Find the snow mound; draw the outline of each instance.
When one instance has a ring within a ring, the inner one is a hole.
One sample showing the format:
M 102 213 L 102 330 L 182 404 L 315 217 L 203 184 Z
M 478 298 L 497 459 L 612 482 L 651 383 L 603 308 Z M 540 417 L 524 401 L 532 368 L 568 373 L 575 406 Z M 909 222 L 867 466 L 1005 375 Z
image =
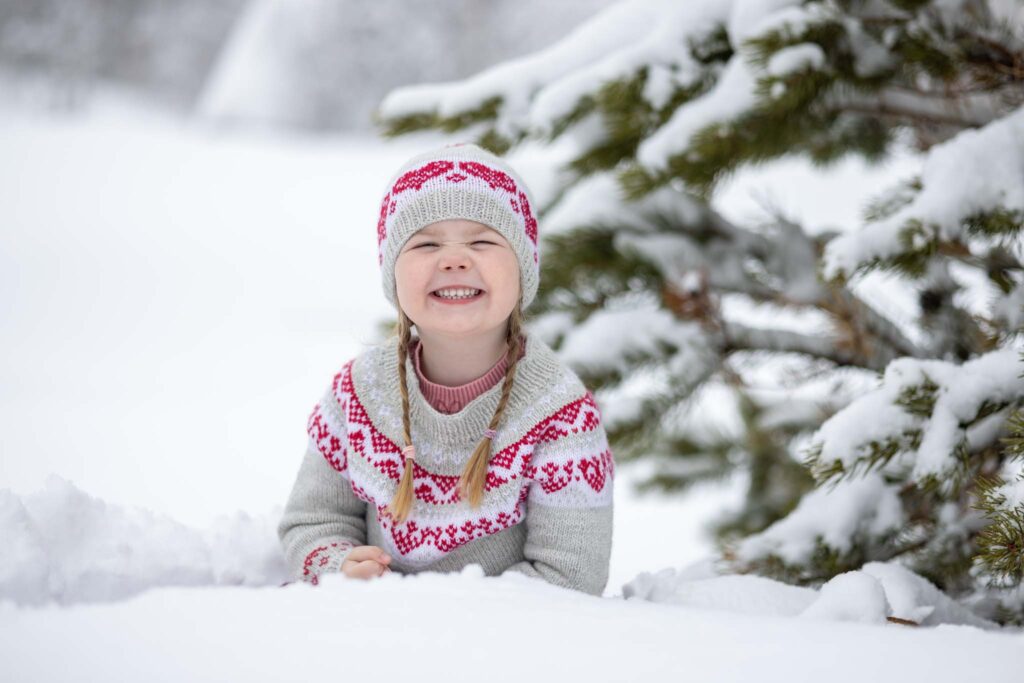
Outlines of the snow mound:
M 978 626 L 984 628 L 996 628 L 995 624 L 979 617 L 940 591 L 934 584 L 895 562 L 869 562 L 864 565 L 860 571 L 877 579 L 882 585 L 892 609 L 892 616 L 915 621 L 923 625 L 954 624 Z
M 0 491 L 0 537 L 5 538 L 4 552 L 0 554 L 0 600 L 9 599 L 22 604 L 101 602 L 124 599 L 149 588 L 164 586 L 263 585 L 286 581 L 287 574 L 275 533 L 276 511 L 255 518 L 241 512 L 220 519 L 206 532 L 187 527 L 166 516 L 143 509 L 112 505 L 86 494 L 64 478 L 51 473 L 41 490 L 21 498 L 5 488 Z
M 682 570 L 667 568 L 654 573 L 644 572 L 623 586 L 623 598 L 765 616 L 795 616 L 817 619 L 883 624 L 890 623 L 890 617 L 924 626 L 959 625 L 995 630 L 1002 628 L 998 624 L 981 618 L 942 592 L 929 581 L 895 562 L 868 562 L 860 569 L 837 575 L 817 589 L 795 586 L 756 575 L 715 575 L 709 563 L 693 565 Z
M 882 584 L 875 578 L 861 571 L 851 571 L 836 576 L 821 587 L 818 598 L 801 613 L 803 617 L 872 623 L 883 622 L 892 612 Z
M 974 626 L 987 629 L 998 629 L 999 625 L 980 617 L 942 592 L 931 582 L 895 562 L 868 562 L 859 570 L 847 572 L 834 577 L 821 588 L 819 598 L 800 615 L 805 617 L 867 622 L 885 621 L 890 617 L 910 621 L 923 626 L 936 626 L 941 624 Z
M 816 600 L 817 592 L 812 589 L 788 585 L 771 579 L 753 575 L 732 575 L 704 578 L 671 568 L 667 568 L 653 574 L 645 572 L 623 586 L 623 594 L 626 599 L 642 599 L 656 602 L 760 615 L 781 616 L 795 616 Z

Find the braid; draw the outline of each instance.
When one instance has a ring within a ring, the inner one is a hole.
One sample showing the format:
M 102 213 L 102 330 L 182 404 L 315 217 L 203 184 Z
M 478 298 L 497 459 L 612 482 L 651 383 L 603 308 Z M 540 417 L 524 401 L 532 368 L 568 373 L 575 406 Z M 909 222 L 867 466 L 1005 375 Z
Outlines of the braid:
M 401 309 L 396 327 L 398 350 L 399 389 L 402 397 L 403 434 L 406 447 L 412 445 L 406 370 L 406 360 L 408 356 L 408 349 L 411 339 L 411 328 L 412 322 Z M 394 497 L 387 508 L 397 523 L 401 523 L 408 515 L 411 510 L 413 499 L 413 477 L 414 462 L 413 458 L 405 457 L 403 452 L 404 465 L 398 488 Z
M 521 336 L 524 325 L 521 304 L 517 304 L 510 317 L 506 333 L 507 351 L 507 366 L 499 402 L 488 428 L 496 431 L 510 398 L 522 346 Z M 470 506 L 476 509 L 482 500 L 490 456 L 491 439 L 485 436 L 478 444 L 463 471 L 458 486 L 460 493 L 468 491 Z M 407 447 L 412 445 L 408 393 L 406 381 L 406 362 L 411 336 L 412 321 L 405 315 L 404 311 L 400 311 L 397 327 L 399 387 L 402 398 L 403 433 Z M 400 523 L 408 517 L 413 503 L 413 479 L 414 459 L 406 457 L 404 461 L 404 467 L 395 496 L 387 507 L 396 523 Z
M 488 428 L 495 431 L 501 421 L 511 394 L 522 345 L 520 337 L 523 327 L 523 317 L 520 303 L 516 305 L 509 319 L 506 336 L 508 345 L 506 374 L 503 382 L 500 400 Z M 458 486 L 461 496 L 467 493 L 471 508 L 477 508 L 482 500 L 486 481 L 486 476 L 491 454 L 490 450 L 491 438 L 485 435 L 475 449 L 463 471 Z

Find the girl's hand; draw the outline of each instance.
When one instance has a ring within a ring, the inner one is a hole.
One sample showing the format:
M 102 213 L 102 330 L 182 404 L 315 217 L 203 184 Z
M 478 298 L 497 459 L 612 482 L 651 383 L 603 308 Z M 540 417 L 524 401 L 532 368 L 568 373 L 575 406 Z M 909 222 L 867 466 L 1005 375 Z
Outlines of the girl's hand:
M 367 545 L 355 547 L 347 556 L 341 567 L 341 571 L 344 575 L 352 578 L 369 579 L 381 576 L 385 573 L 392 571 L 388 566 L 391 561 L 391 557 L 379 547 Z

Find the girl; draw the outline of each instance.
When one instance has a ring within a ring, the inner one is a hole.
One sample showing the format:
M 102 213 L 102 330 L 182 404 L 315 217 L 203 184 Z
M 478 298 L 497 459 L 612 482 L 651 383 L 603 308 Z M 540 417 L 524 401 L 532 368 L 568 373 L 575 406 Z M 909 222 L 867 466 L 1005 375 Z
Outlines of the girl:
M 398 312 L 397 337 L 370 348 L 340 367 L 306 423 L 310 440 L 277 530 L 292 574 L 315 585 L 320 575 L 335 571 L 349 577 L 370 578 L 386 573 L 453 572 L 475 562 L 490 576 L 516 572 L 564 587 L 601 596 L 607 581 L 611 546 L 614 462 L 594 397 L 544 342 L 525 331 L 523 312 L 535 297 L 539 281 L 538 233 L 529 192 L 519 175 L 501 159 L 472 144 L 456 144 L 412 157 L 391 179 L 384 194 L 377 228 L 378 254 L 385 295 Z

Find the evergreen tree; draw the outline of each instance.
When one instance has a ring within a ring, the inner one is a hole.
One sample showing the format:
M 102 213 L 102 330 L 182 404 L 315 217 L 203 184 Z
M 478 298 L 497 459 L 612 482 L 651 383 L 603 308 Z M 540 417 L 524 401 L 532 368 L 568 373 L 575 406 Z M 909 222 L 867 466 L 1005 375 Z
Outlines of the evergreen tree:
M 1019 410 L 1024 403 L 1024 359 L 1018 356 L 1024 319 L 1024 8 L 1003 0 L 748 1 L 633 0 L 615 5 L 546 50 L 492 68 L 465 81 L 409 87 L 392 92 L 379 107 L 378 120 L 387 136 L 432 128 L 468 136 L 500 154 L 528 143 L 548 145 L 557 164 L 542 215 L 541 291 L 533 307 L 531 330 L 544 336 L 596 392 L 618 460 L 645 459 L 655 467 L 645 486 L 676 489 L 742 468 L 751 474 L 745 507 L 718 525 L 722 554 L 731 567 L 813 586 L 869 561 L 899 561 L 985 616 L 1007 623 L 1024 621 L 1022 578 L 1024 491 Z M 896 188 L 882 188 L 860 231 L 812 235 L 780 216 L 769 226 L 737 226 L 711 210 L 707 200 L 720 180 L 742 166 L 796 153 L 824 165 L 854 153 L 872 161 L 885 158 L 904 139 L 926 154 L 920 176 Z M 874 270 L 898 274 L 917 292 L 918 316 L 908 324 L 891 322 L 858 296 L 856 284 Z M 686 418 L 698 400 L 723 387 L 732 392 L 743 424 L 739 432 L 717 432 Z M 791 331 L 727 315 L 728 304 L 738 302 L 801 315 L 807 328 Z M 792 375 L 781 390 L 765 391 L 755 377 L 781 365 Z

